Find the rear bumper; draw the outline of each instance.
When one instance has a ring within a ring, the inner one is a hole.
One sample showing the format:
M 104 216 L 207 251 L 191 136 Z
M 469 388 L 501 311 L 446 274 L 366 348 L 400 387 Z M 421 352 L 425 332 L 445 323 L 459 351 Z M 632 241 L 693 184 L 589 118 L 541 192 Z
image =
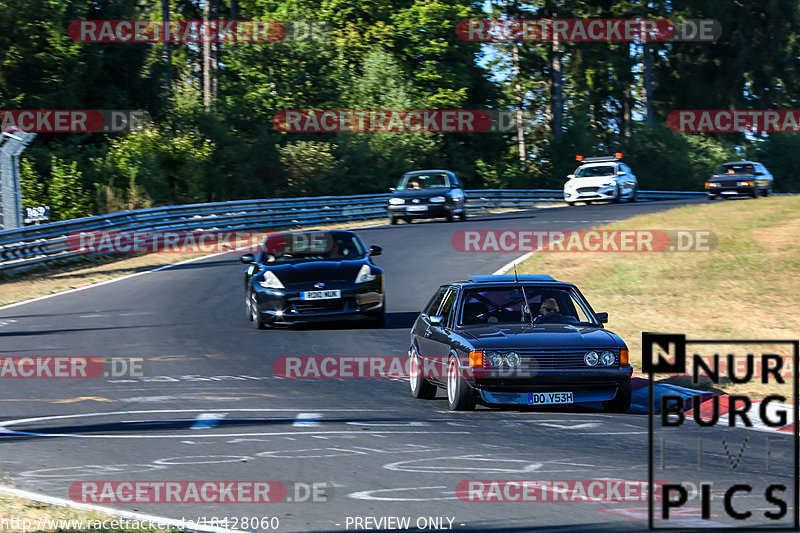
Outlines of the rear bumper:
M 389 216 L 401 218 L 437 218 L 446 217 L 452 213 L 459 213 L 462 209 L 455 209 L 454 206 L 445 203 L 443 204 L 431 204 L 417 205 L 413 204 L 407 205 L 398 205 L 396 206 L 390 205 L 388 209 Z M 422 211 L 407 211 L 408 207 L 425 207 L 426 209 Z
M 705 189 L 707 194 L 713 196 L 751 196 L 759 188 L 755 187 L 719 187 L 707 188 Z

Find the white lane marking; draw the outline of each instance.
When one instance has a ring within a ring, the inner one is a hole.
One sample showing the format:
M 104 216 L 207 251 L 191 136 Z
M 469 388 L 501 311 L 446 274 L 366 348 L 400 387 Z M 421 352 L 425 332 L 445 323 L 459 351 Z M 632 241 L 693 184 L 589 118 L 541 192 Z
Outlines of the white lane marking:
M 488 458 L 478 455 L 463 455 L 461 456 L 447 456 L 403 461 L 386 464 L 383 468 L 394 471 L 425 473 L 449 473 L 453 474 L 464 473 L 525 473 L 541 470 L 543 463 L 532 463 L 526 460 L 514 459 L 500 459 Z
M 444 500 L 456 500 L 457 496 L 437 497 L 407 498 L 389 497 L 380 497 L 374 495 L 381 493 L 413 491 L 439 489 L 446 489 L 449 487 L 443 486 L 430 486 L 426 487 L 418 487 L 398 488 L 382 489 L 356 492 L 346 495 L 350 498 L 366 500 L 389 501 L 421 501 Z M 452 494 L 452 491 L 442 491 L 441 494 Z
M 0 327 L 13 323 L 18 322 L 14 319 L 7 319 L 3 320 L 0 320 Z
M 504 274 L 512 268 L 523 262 L 532 256 L 536 252 L 532 251 L 526 253 L 514 260 L 508 263 L 496 271 L 491 274 L 493 275 L 499 275 Z
M 201 413 L 197 415 L 195 424 L 190 427 L 191 430 L 206 429 L 210 429 L 216 427 L 225 416 L 227 416 L 227 413 Z
M 536 425 L 539 425 L 561 429 L 565 429 L 572 430 L 572 429 L 593 428 L 600 426 L 600 423 L 589 422 L 591 423 L 582 423 L 574 425 L 565 424 L 547 423 L 540 423 Z
M 322 425 L 318 420 L 322 418 L 322 413 L 298 413 L 295 418 L 295 420 L 292 424 L 293 427 L 319 427 Z
M 246 456 L 236 456 L 214 455 L 210 455 L 208 456 L 184 456 L 159 459 L 152 462 L 153 464 L 162 465 L 188 465 L 211 464 L 215 464 L 237 462 L 245 462 L 253 458 Z
M 111 316 L 112 315 L 100 314 L 88 314 L 84 315 L 79 315 L 79 318 L 94 318 L 107 316 Z
M 146 521 L 155 524 L 162 524 L 183 529 L 212 532 L 227 533 L 237 531 L 183 520 L 178 520 L 135 512 L 118 510 L 108 507 L 76 502 L 29 491 L 5 487 L 0 487 L 0 492 L 35 501 L 75 509 L 104 513 L 120 518 L 142 522 Z

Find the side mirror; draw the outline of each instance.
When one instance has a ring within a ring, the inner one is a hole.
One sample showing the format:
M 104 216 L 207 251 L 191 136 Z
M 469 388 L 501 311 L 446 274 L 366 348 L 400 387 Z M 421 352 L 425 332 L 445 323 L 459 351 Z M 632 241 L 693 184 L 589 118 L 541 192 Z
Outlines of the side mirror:
M 570 179 L 572 179 L 576 176 L 573 174 L 569 174 L 567 177 L 568 181 Z
M 619 175 L 624 175 L 627 173 L 623 170 L 620 170 L 616 173 Z
M 371 245 L 369 249 L 369 256 L 374 256 L 381 255 L 382 253 L 382 247 L 377 245 Z
M 395 192 L 396 190 L 396 188 L 394 187 L 390 187 L 389 190 L 391 192 Z
M 608 313 L 606 312 L 599 312 L 601 313 L 596 313 L 598 319 L 600 323 L 608 323 Z
M 755 175 L 764 175 L 764 173 L 759 171 L 758 171 L 753 174 Z
M 436 315 L 432 315 L 434 316 L 429 316 L 429 321 L 430 319 L 431 326 L 440 327 L 442 325 L 444 317 L 442 316 Z
M 250 264 L 255 263 L 255 258 L 254 254 L 245 254 L 240 257 L 240 261 L 245 264 Z

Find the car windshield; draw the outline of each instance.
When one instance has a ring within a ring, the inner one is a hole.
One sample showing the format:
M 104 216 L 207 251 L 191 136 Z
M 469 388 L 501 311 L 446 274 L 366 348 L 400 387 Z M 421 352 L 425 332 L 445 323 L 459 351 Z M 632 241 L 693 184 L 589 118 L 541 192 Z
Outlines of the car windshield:
M 323 232 L 314 232 L 310 233 L 280 234 L 269 237 L 263 242 L 260 263 L 278 263 L 312 261 L 336 261 L 358 259 L 364 258 L 367 253 L 361 241 L 354 235 Z
M 398 190 L 404 190 L 408 189 L 412 190 L 423 189 L 440 189 L 449 187 L 449 180 L 447 175 L 443 173 L 433 173 L 429 174 L 404 175 L 401 179 L 396 188 Z
M 532 314 L 535 324 L 576 324 L 598 326 L 591 314 L 570 290 L 543 286 L 524 286 L 525 295 L 521 286 L 468 289 L 465 294 L 459 323 L 464 326 L 491 324 L 530 323 Z M 526 307 L 526 297 L 530 310 Z
M 581 178 L 584 177 L 594 177 L 615 175 L 616 167 L 613 165 L 599 165 L 597 166 L 584 166 L 579 168 L 575 173 L 575 177 Z
M 751 164 L 725 164 L 727 165 L 722 165 L 717 169 L 716 174 L 724 175 L 727 174 L 754 174 L 754 166 Z

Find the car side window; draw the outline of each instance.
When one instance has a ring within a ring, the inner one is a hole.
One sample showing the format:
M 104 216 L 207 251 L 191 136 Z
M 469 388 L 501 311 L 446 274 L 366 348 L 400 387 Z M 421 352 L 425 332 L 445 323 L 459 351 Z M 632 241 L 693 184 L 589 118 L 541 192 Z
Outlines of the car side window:
M 447 287 L 440 287 L 425 309 L 425 314 L 429 316 L 435 315 L 445 295 Z
M 452 325 L 452 315 L 454 315 L 454 304 L 457 298 L 458 294 L 457 289 L 453 288 L 447 294 L 444 299 L 444 302 L 439 310 L 439 314 L 444 317 L 443 324 L 449 327 Z

